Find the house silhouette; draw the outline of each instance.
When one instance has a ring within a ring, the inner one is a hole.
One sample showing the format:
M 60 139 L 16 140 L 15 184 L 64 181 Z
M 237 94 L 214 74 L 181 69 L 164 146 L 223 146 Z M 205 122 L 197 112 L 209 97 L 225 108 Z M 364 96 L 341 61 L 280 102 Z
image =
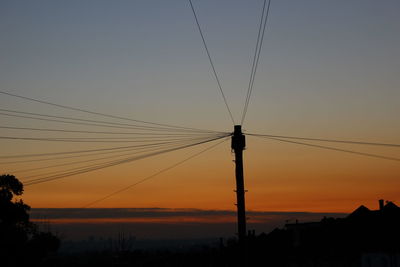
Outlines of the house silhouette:
M 299 222 L 288 224 L 282 229 L 276 229 L 266 235 L 260 235 L 250 243 L 250 251 L 258 254 L 264 252 L 264 261 L 271 266 L 349 266 L 372 267 L 400 267 L 400 209 L 394 202 L 379 200 L 379 206 L 378 210 L 372 210 L 362 205 L 344 218 L 330 218 L 324 217 L 320 222 Z

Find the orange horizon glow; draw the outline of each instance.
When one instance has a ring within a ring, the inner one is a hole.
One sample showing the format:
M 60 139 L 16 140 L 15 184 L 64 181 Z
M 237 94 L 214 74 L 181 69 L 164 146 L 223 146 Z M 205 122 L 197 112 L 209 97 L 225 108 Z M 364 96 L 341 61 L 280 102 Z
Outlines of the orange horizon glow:
M 264 211 L 345 212 L 349 213 L 361 204 L 374 209 L 379 198 L 395 202 L 400 202 L 398 191 L 400 184 L 398 163 L 342 153 L 305 148 L 294 145 L 282 144 L 248 137 L 244 162 L 245 166 L 246 206 L 247 210 Z M 234 169 L 228 141 L 209 152 L 161 175 L 94 205 L 92 207 L 116 208 L 147 207 L 213 209 L 235 210 L 235 195 L 233 191 L 235 187 Z M 142 160 L 128 164 L 63 179 L 53 182 L 26 187 L 22 199 L 33 208 L 78 208 L 135 182 L 202 149 L 207 145 L 200 147 Z M 23 175 L 16 177 L 23 181 Z

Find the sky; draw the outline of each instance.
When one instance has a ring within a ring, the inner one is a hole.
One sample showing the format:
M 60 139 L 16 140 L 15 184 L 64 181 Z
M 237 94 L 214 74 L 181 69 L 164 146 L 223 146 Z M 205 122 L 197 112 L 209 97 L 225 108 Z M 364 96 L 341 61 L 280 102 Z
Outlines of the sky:
M 52 0 L 34 1 L 2 0 L 0 7 L 0 90 L 11 93 L 83 109 L 141 120 L 196 128 L 231 132 L 233 127 L 215 80 L 188 2 L 184 0 L 90 1 L 68 1 Z M 257 74 L 247 116 L 243 126 L 245 133 L 253 133 L 400 144 L 400 102 L 400 33 L 399 0 L 357 0 L 351 1 L 281 0 L 272 2 Z M 247 145 L 244 158 L 247 209 L 253 211 L 322 212 L 350 212 L 362 204 L 375 208 L 378 198 L 400 203 L 400 162 L 280 142 L 247 135 Z M 137 186 L 94 205 L 103 208 L 144 208 L 234 210 L 235 196 L 234 164 L 229 140 L 206 152 Z M 240 121 L 250 74 L 262 4 L 261 0 L 193 0 L 220 81 L 236 122 Z M 81 208 L 94 201 L 194 155 L 214 143 L 210 143 L 45 183 L 25 187 L 23 200 L 34 208 Z M 92 143 L 70 143 L 1 139 L 0 172 L 14 174 L 22 181 L 47 171 L 21 172 L 17 170 L 47 166 L 50 162 L 12 163 L 4 156 L 104 148 L 111 145 Z M 2 109 L 97 120 L 102 117 L 31 102 L 1 94 L 0 103 Z M 61 124 L 0 115 L 0 126 L 51 128 L 77 130 L 99 130 L 94 127 Z M 315 144 L 400 158 L 399 148 L 319 143 Z M 77 137 L 72 135 L 1 128 L 1 136 L 28 137 Z M 124 121 L 107 119 L 119 123 Z

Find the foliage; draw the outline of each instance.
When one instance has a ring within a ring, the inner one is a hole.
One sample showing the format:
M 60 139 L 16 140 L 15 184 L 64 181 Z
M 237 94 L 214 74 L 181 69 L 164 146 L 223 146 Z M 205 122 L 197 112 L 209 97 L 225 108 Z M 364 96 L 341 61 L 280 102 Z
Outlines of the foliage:
M 49 232 L 40 232 L 37 226 L 29 220 L 29 215 L 30 207 L 21 200 L 15 197 L 23 195 L 23 185 L 15 176 L 6 174 L 0 176 L 0 258 L 3 260 L 1 266 L 31 266 L 37 264 L 45 258 L 49 253 L 57 251 L 61 241 L 56 236 Z

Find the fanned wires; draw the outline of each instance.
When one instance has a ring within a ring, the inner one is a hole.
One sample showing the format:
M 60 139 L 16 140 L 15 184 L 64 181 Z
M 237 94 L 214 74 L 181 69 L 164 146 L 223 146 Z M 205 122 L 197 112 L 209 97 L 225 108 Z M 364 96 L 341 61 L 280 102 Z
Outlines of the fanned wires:
M 253 89 L 255 77 L 257 70 L 263 43 L 265 31 L 268 19 L 268 17 L 270 9 L 271 0 L 268 0 L 268 4 L 266 8 L 266 0 L 264 0 L 262 9 L 262 13 L 259 26 L 257 38 L 256 45 L 253 58 L 251 71 L 246 97 L 241 120 L 241 125 L 243 125 L 247 112 L 250 101 L 251 96 Z
M 57 171 L 40 175 L 40 178 L 30 179 L 24 181 L 25 186 L 29 186 L 37 184 L 51 181 L 56 180 L 63 178 L 93 171 L 131 162 L 142 159 L 158 155 L 191 147 L 222 139 L 228 136 L 222 136 L 224 137 L 219 137 L 202 141 L 194 142 L 186 144 L 182 144 L 175 147 L 165 149 L 156 151 L 149 153 L 145 153 L 141 155 L 131 156 L 121 159 L 103 162 L 103 163 L 87 165 L 82 167 L 79 167 L 61 171 Z
M 36 143 L 70 143 L 69 147 L 78 144 L 80 148 L 61 151 L 50 151 L 46 150 L 40 153 L 28 153 L 22 154 L 0 155 L 0 164 L 7 166 L 7 171 L 21 175 L 25 185 L 29 186 L 106 168 L 126 163 L 208 143 L 225 138 L 231 133 L 157 123 L 107 114 L 69 106 L 7 92 L 0 91 L 1 94 L 35 103 L 54 107 L 58 109 L 83 113 L 90 115 L 89 117 L 59 115 L 52 113 L 42 113 L 20 110 L 0 108 L 0 116 L 11 118 L 12 125 L 0 125 L 1 129 L 8 133 L 1 133 L 0 140 Z M 25 162 L 35 164 L 34 166 L 25 166 Z M 120 143 L 120 146 L 111 146 L 111 143 Z M 25 125 L 14 125 L 21 123 Z M 44 124 L 52 126 L 41 126 Z
M 144 178 L 143 178 L 136 182 L 115 191 L 93 201 L 85 205 L 83 208 L 87 208 L 114 196 L 118 194 L 128 190 L 138 185 L 156 177 L 157 176 L 170 170 L 206 152 L 212 149 L 221 144 L 227 140 L 227 138 L 226 138 L 221 141 L 198 152 L 186 158 L 158 171 Z
M 301 142 L 297 141 L 298 140 L 310 141 L 319 142 L 338 143 L 356 145 L 376 146 L 387 147 L 400 148 L 400 144 L 387 143 L 369 142 L 358 141 L 350 140 L 340 140 L 336 139 L 316 138 L 300 137 L 288 136 L 277 135 L 259 134 L 252 134 L 248 134 L 248 135 L 287 143 L 294 144 L 311 147 L 328 150 L 353 154 L 363 156 L 371 157 L 376 158 L 393 161 L 400 161 L 400 158 L 391 157 L 372 153 L 361 152 L 353 150 L 346 149 L 317 144 Z
M 217 73 L 211 56 L 202 30 L 195 9 L 191 0 L 188 0 L 195 19 L 196 23 L 198 29 L 206 52 L 215 78 L 220 92 L 223 98 L 226 107 L 233 124 L 234 125 L 235 125 L 235 121 L 231 111 L 227 100 L 221 85 L 221 83 Z

